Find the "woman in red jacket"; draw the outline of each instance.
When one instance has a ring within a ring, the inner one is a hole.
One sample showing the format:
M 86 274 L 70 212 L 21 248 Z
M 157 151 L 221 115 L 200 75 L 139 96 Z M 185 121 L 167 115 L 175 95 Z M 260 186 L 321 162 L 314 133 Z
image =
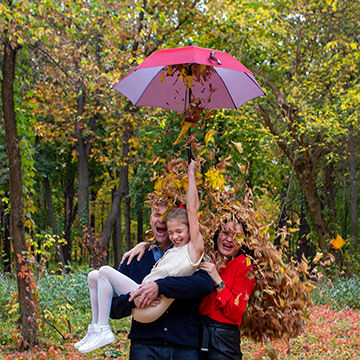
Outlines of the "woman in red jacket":
M 239 244 L 236 238 L 244 236 L 244 230 L 242 224 L 230 221 L 223 226 L 218 236 L 214 241 L 217 252 L 217 256 L 216 263 L 208 262 L 201 262 L 199 268 L 208 272 L 214 281 L 215 287 L 212 293 L 205 297 L 202 301 L 199 308 L 200 313 L 204 318 L 204 330 L 202 348 L 203 359 L 210 360 L 242 359 L 242 354 L 240 348 L 240 334 L 239 327 L 249 298 L 254 288 L 255 280 L 252 274 L 252 266 L 249 258 L 246 257 Z

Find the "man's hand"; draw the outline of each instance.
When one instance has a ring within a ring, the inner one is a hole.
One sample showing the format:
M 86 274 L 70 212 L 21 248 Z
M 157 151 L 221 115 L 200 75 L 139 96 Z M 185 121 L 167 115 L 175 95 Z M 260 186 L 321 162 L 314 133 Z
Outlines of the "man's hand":
M 155 300 L 158 299 L 158 293 L 159 289 L 157 283 L 155 282 L 151 282 L 149 283 L 140 285 L 136 290 L 131 292 L 130 295 L 129 301 L 130 301 L 134 300 L 137 308 L 144 308 L 150 306 L 157 306 L 153 304 Z
M 128 266 L 136 255 L 137 257 L 137 261 L 140 261 L 143 256 L 145 252 L 147 247 L 147 243 L 146 242 L 142 242 L 138 244 L 135 247 L 128 251 L 124 253 L 120 263 L 121 264 L 128 258 L 127 264 Z
M 155 307 L 160 304 L 161 300 L 161 298 L 159 297 L 157 298 L 156 298 L 151 302 L 150 303 L 148 307 Z M 139 307 L 139 300 L 138 302 L 139 297 L 136 297 L 134 300 L 135 305 L 138 309 Z

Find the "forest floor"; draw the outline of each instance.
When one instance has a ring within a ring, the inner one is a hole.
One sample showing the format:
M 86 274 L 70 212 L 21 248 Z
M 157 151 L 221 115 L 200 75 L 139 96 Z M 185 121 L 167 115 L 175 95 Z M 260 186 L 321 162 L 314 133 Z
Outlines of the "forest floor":
M 285 360 L 302 359 L 313 360 L 317 359 L 326 360 L 360 360 L 360 310 L 345 309 L 341 311 L 335 311 L 325 305 L 312 306 L 309 320 L 305 326 L 303 334 L 292 340 L 287 344 L 282 341 L 276 341 L 266 344 L 253 342 L 246 339 L 242 339 L 243 360 Z M 39 339 L 40 345 L 31 353 L 25 353 L 15 352 L 9 347 L 0 346 L 0 359 L 12 360 L 29 359 L 52 359 L 56 360 L 89 359 L 97 360 L 128 359 L 128 351 L 129 343 L 126 332 L 117 333 L 117 342 L 89 354 L 79 354 L 73 347 L 74 340 L 69 333 L 69 339 L 59 344 L 46 343 Z

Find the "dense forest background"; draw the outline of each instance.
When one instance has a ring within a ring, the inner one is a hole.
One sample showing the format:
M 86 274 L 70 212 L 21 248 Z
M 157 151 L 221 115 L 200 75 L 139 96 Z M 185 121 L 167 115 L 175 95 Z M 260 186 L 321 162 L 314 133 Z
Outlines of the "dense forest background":
M 181 116 L 166 110 L 133 107 L 127 99 L 111 88 L 116 82 L 153 52 L 163 48 L 194 45 L 229 52 L 254 73 L 267 95 L 251 101 L 236 111 L 218 110 L 200 121 L 194 132 L 198 141 L 209 150 L 202 155 L 215 164 L 231 155 L 236 165 L 226 173 L 241 185 L 251 187 L 256 205 L 267 211 L 276 244 L 284 246 L 286 259 L 300 259 L 304 254 L 311 263 L 318 252 L 335 252 L 334 269 L 349 276 L 359 270 L 359 173 L 360 37 L 359 30 L 360 6 L 358 0 L 188 1 L 129 0 L 97 1 L 67 0 L 20 1 L 3 0 L 0 5 L 1 56 L 0 187 L 0 272 L 17 274 L 23 328 L 31 330 L 35 325 L 30 320 L 35 312 L 31 282 L 33 272 L 45 265 L 54 272 L 68 271 L 75 265 L 99 266 L 107 263 L 117 267 L 124 251 L 142 239 L 148 227 L 149 210 L 144 204 L 147 194 L 153 190 L 155 175 L 161 173 L 165 163 L 177 155 L 185 144 L 172 145 L 180 131 Z M 25 347 L 35 342 L 35 331 L 24 331 Z M 232 142 L 241 143 L 242 153 L 235 150 Z M 280 228 L 283 236 L 276 236 Z

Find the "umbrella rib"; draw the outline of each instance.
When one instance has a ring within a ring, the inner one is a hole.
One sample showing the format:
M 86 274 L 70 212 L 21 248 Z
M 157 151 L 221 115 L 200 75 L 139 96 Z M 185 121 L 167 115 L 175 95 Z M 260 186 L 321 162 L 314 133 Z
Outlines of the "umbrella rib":
M 138 103 L 147 89 L 151 83 L 151 82 L 159 73 L 161 71 L 167 66 L 165 65 L 166 66 L 162 66 L 155 74 L 151 79 L 151 80 L 141 93 L 136 102 L 136 103 L 132 104 L 135 106 L 138 106 Z M 136 68 L 135 70 L 137 70 Z M 150 104 L 149 106 L 151 106 Z
M 235 109 L 239 108 L 237 107 L 235 102 L 228 88 L 221 75 L 219 75 L 221 74 L 217 72 L 218 75 L 227 91 L 228 91 L 228 93 L 233 104 Z M 215 67 L 214 67 L 215 69 L 217 68 Z
M 254 79 L 250 77 L 248 73 L 244 72 L 245 75 L 259 88 L 264 94 L 265 96 L 265 92 L 255 80 L 254 82 Z

